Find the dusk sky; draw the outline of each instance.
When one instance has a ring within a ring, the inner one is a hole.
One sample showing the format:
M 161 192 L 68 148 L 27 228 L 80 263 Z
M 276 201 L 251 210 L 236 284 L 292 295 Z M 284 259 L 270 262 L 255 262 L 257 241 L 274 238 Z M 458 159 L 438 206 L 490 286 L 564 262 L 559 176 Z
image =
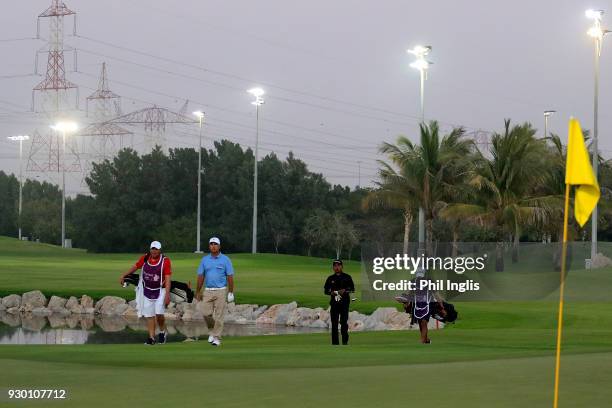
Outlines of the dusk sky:
M 358 167 L 361 162 L 361 185 L 371 185 L 377 174 L 378 145 L 404 134 L 416 141 L 419 116 L 419 73 L 408 66 L 414 60 L 405 50 L 419 44 L 434 47 L 428 59 L 433 62 L 426 85 L 425 112 L 427 120 L 439 120 L 445 131 L 453 126 L 464 125 L 468 131 L 502 131 L 504 117 L 518 122 L 530 121 L 542 135 L 544 109 L 557 110 L 550 122 L 550 131 L 567 138 L 567 121 L 573 114 L 587 130 L 593 127 L 593 40 L 585 34 L 592 22 L 583 14 L 587 8 L 605 9 L 603 26 L 612 28 L 612 2 L 608 1 L 411 1 L 358 2 L 349 0 L 294 2 L 275 0 L 214 2 L 210 1 L 110 0 L 101 1 L 69 0 L 65 4 L 77 13 L 77 37 L 72 36 L 72 18 L 66 20 L 66 45 L 77 49 L 79 71 L 74 73 L 73 52 L 66 52 L 67 78 L 79 86 L 81 110 L 74 118 L 85 126 L 85 97 L 95 90 L 102 61 L 107 63 L 111 89 L 122 97 L 123 113 L 157 104 L 177 112 L 188 98 L 190 112 L 199 108 L 206 112 L 206 147 L 211 147 L 211 139 L 227 138 L 248 148 L 255 141 L 255 112 L 246 90 L 257 85 L 267 90 L 261 112 L 260 157 L 273 151 L 283 159 L 289 150 L 308 163 L 310 170 L 323 173 L 331 182 L 354 186 L 358 184 Z M 18 144 L 7 140 L 7 136 L 47 129 L 50 121 L 45 115 L 30 113 L 32 89 L 43 78 L 33 74 L 35 52 L 46 48 L 45 40 L 36 40 L 36 17 L 50 5 L 50 0 L 12 1 L 0 16 L 0 149 L 0 170 L 18 172 Z M 612 38 L 606 38 L 601 58 L 599 146 L 605 158 L 612 158 Z M 197 147 L 197 125 L 167 128 L 167 147 Z M 87 192 L 78 175 L 71 175 L 69 193 Z M 47 57 L 42 53 L 38 71 L 44 73 Z M 56 175 L 38 174 L 40 180 L 56 181 Z M 42 22 L 42 33 L 46 36 L 47 22 Z M 144 130 L 132 128 L 138 136 Z

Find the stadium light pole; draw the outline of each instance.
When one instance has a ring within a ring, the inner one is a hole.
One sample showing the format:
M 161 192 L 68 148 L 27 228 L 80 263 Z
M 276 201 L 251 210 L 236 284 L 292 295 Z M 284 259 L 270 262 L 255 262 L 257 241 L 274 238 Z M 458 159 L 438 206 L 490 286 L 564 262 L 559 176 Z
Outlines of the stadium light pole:
M 592 160 L 594 173 L 596 180 L 598 177 L 598 110 L 599 88 L 600 59 L 603 39 L 610 31 L 602 28 L 601 22 L 604 12 L 603 10 L 594 10 L 590 9 L 585 12 L 587 17 L 593 20 L 593 25 L 586 33 L 593 38 L 595 47 L 594 60 L 594 120 L 592 146 Z M 593 261 L 597 253 L 598 210 L 596 205 L 592 213 L 592 228 L 591 251 L 591 262 Z
M 432 48 L 431 46 L 422 46 L 418 45 L 411 49 L 407 50 L 408 53 L 415 56 L 416 60 L 409 65 L 420 72 L 420 123 L 425 126 L 425 101 L 424 97 L 425 93 L 425 83 L 429 66 L 431 63 L 424 58 L 431 52 Z M 418 221 L 418 229 L 419 251 L 424 250 L 425 236 L 425 217 L 423 208 L 419 206 Z
M 197 226 L 196 249 L 195 253 L 202 253 L 201 248 L 201 186 L 202 164 L 201 165 L 202 157 L 202 133 L 203 129 L 204 113 L 201 111 L 196 111 L 192 113 L 198 118 L 199 124 L 199 139 L 198 162 L 198 176 L 197 217 Z
M 18 238 L 21 242 L 22 236 L 22 191 L 23 187 L 22 170 L 23 143 L 23 142 L 30 139 L 29 135 L 18 135 L 16 136 L 9 136 L 8 139 L 14 141 L 19 141 L 19 163 L 20 161 L 19 170 L 19 191 L 18 214 Z
M 557 112 L 554 110 L 548 110 L 544 111 L 544 136 L 545 138 L 548 137 L 548 125 L 549 117 L 553 115 L 553 114 Z
M 57 132 L 62 134 L 62 156 L 60 161 L 62 169 L 62 204 L 61 211 L 62 209 L 61 218 L 61 244 L 62 248 L 66 248 L 65 241 L 65 166 L 66 136 L 68 132 L 75 132 L 78 128 L 77 122 L 67 121 L 60 121 L 50 127 Z
M 258 155 L 259 133 L 259 111 L 260 107 L 264 102 L 263 96 L 265 92 L 263 89 L 257 87 L 249 90 L 247 92 L 255 97 L 255 100 L 251 102 L 256 108 L 256 134 L 255 149 L 254 172 L 253 208 L 252 233 L 252 252 L 253 254 L 257 253 L 257 207 L 258 199 L 257 201 L 258 189 Z

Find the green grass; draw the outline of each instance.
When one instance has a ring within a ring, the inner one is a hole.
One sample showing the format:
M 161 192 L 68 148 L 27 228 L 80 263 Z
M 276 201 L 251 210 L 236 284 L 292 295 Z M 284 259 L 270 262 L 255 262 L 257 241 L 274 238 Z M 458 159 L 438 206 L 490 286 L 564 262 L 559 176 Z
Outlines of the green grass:
M 0 237 L 0 262 L 4 267 L 1 273 L 3 283 L 0 287 L 0 297 L 12 293 L 20 293 L 39 288 L 46 296 L 55 295 L 66 297 L 87 294 L 97 299 L 108 294 L 131 299 L 134 295 L 133 289 L 122 288 L 118 282 L 119 276 L 135 263 L 141 254 L 90 254 L 78 249 L 61 249 L 52 245 L 18 241 L 10 238 Z M 331 260 L 299 256 L 267 254 L 229 254 L 235 269 L 236 294 L 238 303 L 270 304 L 297 301 L 300 305 L 310 307 L 327 306 L 328 299 L 323 294 L 323 285 L 326 278 L 331 272 Z M 196 272 L 201 256 L 189 253 L 168 253 L 172 263 L 174 280 L 191 281 L 195 288 Z M 353 276 L 359 290 L 360 262 L 346 261 L 344 270 Z M 357 302 L 355 307 L 362 312 L 370 312 L 380 305 L 393 305 L 395 302 L 381 302 L 364 304 Z
M 226 407 L 378 407 L 419 405 L 453 407 L 530 407 L 551 406 L 556 328 L 556 303 L 552 299 L 540 302 L 478 302 L 456 303 L 461 318 L 456 324 L 431 334 L 433 344 L 419 345 L 417 332 L 384 332 L 352 333 L 350 347 L 332 347 L 326 334 L 247 337 L 228 337 L 221 348 L 210 347 L 206 342 L 174 343 L 147 348 L 142 345 L 0 346 L 0 383 L 5 394 L 7 388 L 66 388 L 69 399 L 61 402 L 12 402 L 10 406 L 123 407 L 213 406 Z M 118 287 L 117 276 L 137 259 L 135 254 L 99 255 L 0 238 L 0 260 L 4 263 L 2 292 L 13 293 L 39 288 L 47 294 L 116 294 L 131 297 L 134 293 Z M 561 407 L 608 407 L 612 397 L 612 302 L 579 302 L 570 300 L 566 303 L 561 381 Z M 289 256 L 232 254 L 236 270 L 237 293 L 240 301 L 267 304 L 297 300 L 305 306 L 324 305 L 326 300 L 321 293 L 322 282 L 329 272 L 329 260 Z M 584 293 L 594 289 L 594 285 L 610 288 L 610 270 L 579 271 L 568 279 L 567 293 Z M 170 254 L 179 280 L 194 279 L 198 256 L 190 254 Z M 349 262 L 346 269 L 359 281 L 359 264 Z M 366 312 L 379 304 L 354 302 Z M 84 279 L 75 282 L 77 274 Z

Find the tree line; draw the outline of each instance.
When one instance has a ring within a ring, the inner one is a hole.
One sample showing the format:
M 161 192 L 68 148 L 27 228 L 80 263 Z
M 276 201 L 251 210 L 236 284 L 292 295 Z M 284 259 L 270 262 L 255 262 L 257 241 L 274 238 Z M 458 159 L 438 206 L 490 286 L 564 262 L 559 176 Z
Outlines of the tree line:
M 193 251 L 196 245 L 197 178 L 198 152 L 192 148 L 176 148 L 165 152 L 158 147 L 149 153 L 142 155 L 131 149 L 122 149 L 114 159 L 92 164 L 92 169 L 85 179 L 92 195 L 79 195 L 67 200 L 67 237 L 72 239 L 73 246 L 96 252 L 127 252 L 144 250 L 153 238 L 162 241 L 166 251 Z M 320 174 L 309 171 L 306 164 L 291 153 L 282 161 L 273 152 L 258 162 L 258 247 L 261 252 L 275 252 L 329 256 L 352 252 L 359 242 L 354 220 L 358 219 L 360 197 L 363 193 L 345 186 L 332 185 Z M 206 250 L 208 237 L 214 235 L 222 238 L 224 250 L 235 252 L 250 252 L 252 230 L 253 152 L 227 140 L 214 142 L 214 148 L 202 151 L 202 248 Z M 23 235 L 45 242 L 60 244 L 61 191 L 55 185 L 28 180 L 24 184 L 22 224 Z M 14 236 L 17 230 L 18 178 L 0 172 L 1 211 L 0 234 Z
M 388 157 L 388 161 L 382 161 L 377 186 L 364 200 L 364 209 L 392 208 L 402 212 L 404 223 L 403 249 L 407 250 L 418 209 L 423 209 L 425 220 L 425 248 L 428 253 L 433 253 L 434 241 L 452 242 L 454 247 L 458 241 L 489 241 L 498 243 L 497 270 L 503 270 L 502 243 L 512 243 L 512 260 L 518 260 L 518 241 L 560 241 L 562 236 L 563 200 L 565 188 L 565 172 L 566 150 L 559 136 L 537 137 L 535 128 L 529 123 L 512 125 L 510 120 L 505 120 L 503 132 L 493 134 L 488 146 L 478 146 L 466 136 L 465 129 L 458 127 L 443 135 L 436 120 L 420 126 L 420 144 L 400 135 L 395 143 L 384 143 L 379 150 Z M 609 200 L 612 183 L 612 163 L 599 157 L 601 195 L 599 219 L 599 240 L 610 240 L 612 213 Z M 570 226 L 571 239 L 590 239 L 588 226 L 582 229 L 573 221 Z
M 511 244 L 517 258 L 519 241 L 559 241 L 561 236 L 564 184 L 565 146 L 557 135 L 541 138 L 529 123 L 513 124 L 507 119 L 501 132 L 494 133 L 488 146 L 476 146 L 461 126 L 443 134 L 436 121 L 420 125 L 418 144 L 405 136 L 398 137 L 395 143 L 382 143 L 380 150 L 387 160 L 381 160 L 375 187 L 365 189 L 331 184 L 319 173 L 311 172 L 305 163 L 291 153 L 282 160 L 272 152 L 258 162 L 258 247 L 260 251 L 319 256 L 358 257 L 363 243 L 380 242 L 403 242 L 406 251 L 410 242 L 417 242 L 416 222 L 419 208 L 425 213 L 425 248 L 431 253 L 438 242 L 485 241 Z M 67 234 L 74 246 L 97 252 L 117 252 L 140 251 L 153 239 L 161 240 L 168 251 L 194 251 L 196 238 L 197 174 L 198 153 L 194 148 L 174 148 L 167 152 L 157 148 L 143 156 L 130 149 L 121 150 L 113 159 L 94 164 L 86 179 L 91 195 L 79 195 L 67 200 Z M 227 140 L 221 140 L 202 152 L 203 184 L 202 203 L 202 247 L 206 248 L 207 236 L 220 236 L 228 252 L 250 252 L 252 228 L 253 152 Z M 24 183 L 22 226 L 24 236 L 59 245 L 60 228 L 61 191 L 51 183 L 28 180 Z M 0 235 L 17 236 L 18 179 L 0 171 Z M 612 178 L 612 163 L 599 157 L 601 191 L 599 240 L 612 239 L 612 212 L 608 201 Z M 590 239 L 588 225 L 583 229 L 571 224 L 571 239 Z

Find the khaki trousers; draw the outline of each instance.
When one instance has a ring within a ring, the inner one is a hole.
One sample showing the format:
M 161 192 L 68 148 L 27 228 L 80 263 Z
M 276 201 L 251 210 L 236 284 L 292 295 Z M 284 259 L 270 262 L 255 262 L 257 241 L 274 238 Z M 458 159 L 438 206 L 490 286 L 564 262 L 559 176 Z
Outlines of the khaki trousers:
M 203 297 L 203 313 L 211 336 L 220 337 L 224 326 L 224 319 L 227 302 L 227 289 L 223 289 L 221 290 L 204 290 Z

